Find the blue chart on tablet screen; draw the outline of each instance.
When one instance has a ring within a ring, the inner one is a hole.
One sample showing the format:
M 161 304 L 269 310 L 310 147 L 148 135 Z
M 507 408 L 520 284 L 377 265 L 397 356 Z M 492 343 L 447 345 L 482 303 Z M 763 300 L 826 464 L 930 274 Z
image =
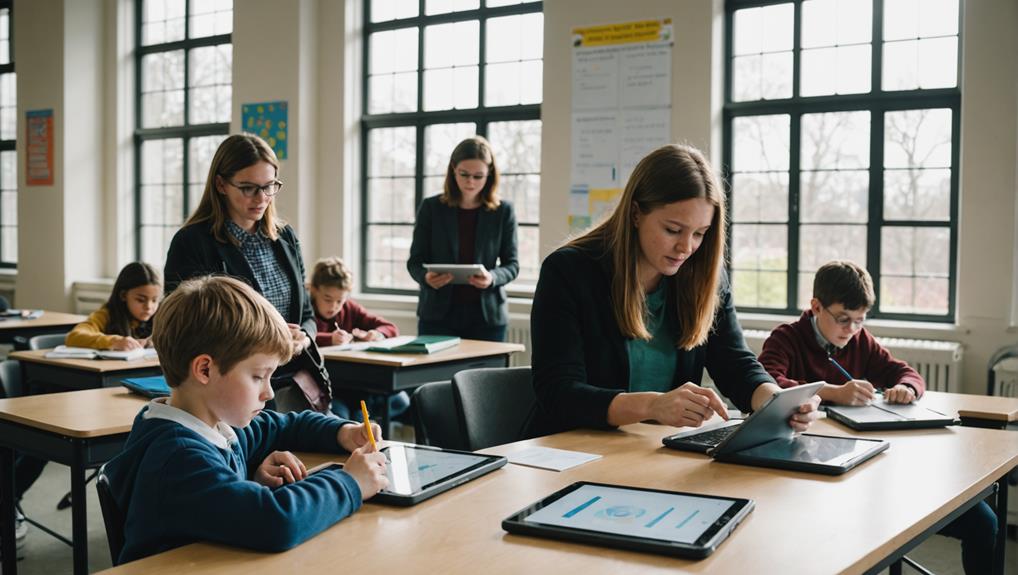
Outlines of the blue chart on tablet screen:
M 727 511 L 731 505 L 732 501 L 693 497 L 677 494 L 648 492 L 593 485 L 585 485 L 549 505 L 526 517 L 524 521 L 534 523 L 592 530 L 631 536 L 689 543 L 695 542 L 699 536 Z

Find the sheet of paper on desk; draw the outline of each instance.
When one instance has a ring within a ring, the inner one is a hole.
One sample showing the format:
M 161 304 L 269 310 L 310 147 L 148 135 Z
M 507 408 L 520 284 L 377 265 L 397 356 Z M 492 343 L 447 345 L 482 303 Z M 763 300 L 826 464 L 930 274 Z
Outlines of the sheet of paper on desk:
M 508 455 L 509 461 L 515 464 L 557 471 L 563 471 L 603 457 L 599 454 L 595 454 L 535 446 Z
M 392 347 L 405 344 L 413 340 L 415 336 L 399 336 L 378 341 L 360 341 L 337 345 L 320 347 L 319 350 L 323 352 L 336 351 L 363 351 L 370 347 Z

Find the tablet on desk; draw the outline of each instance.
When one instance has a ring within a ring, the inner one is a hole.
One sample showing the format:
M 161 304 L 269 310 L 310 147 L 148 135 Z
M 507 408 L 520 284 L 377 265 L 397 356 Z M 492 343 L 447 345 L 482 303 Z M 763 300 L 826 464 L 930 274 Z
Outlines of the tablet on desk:
M 468 284 L 471 276 L 479 274 L 483 272 L 486 268 L 481 264 L 423 264 L 427 271 L 441 274 L 448 273 L 453 274 L 452 284 Z
M 955 417 L 925 407 L 918 403 L 900 404 L 887 402 L 879 395 L 871 404 L 863 406 L 849 406 L 833 405 L 826 408 L 828 417 L 852 429 L 864 431 L 945 427 L 956 423 Z
M 389 480 L 389 487 L 375 495 L 370 501 L 403 506 L 413 505 L 481 476 L 506 465 L 506 457 L 443 449 L 435 447 L 396 443 L 391 443 L 381 450 L 389 461 L 386 474 Z M 341 466 L 335 463 L 331 467 Z
M 511 533 L 546 537 L 603 546 L 691 558 L 704 558 L 714 552 L 718 546 L 753 509 L 753 500 L 586 482 L 576 482 L 503 520 L 502 528 Z

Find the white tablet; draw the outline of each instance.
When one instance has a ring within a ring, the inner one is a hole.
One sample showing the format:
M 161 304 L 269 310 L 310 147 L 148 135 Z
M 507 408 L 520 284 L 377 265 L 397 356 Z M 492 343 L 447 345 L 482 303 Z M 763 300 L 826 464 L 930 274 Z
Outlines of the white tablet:
M 426 271 L 442 274 L 450 272 L 453 276 L 452 284 L 468 284 L 471 276 L 476 275 L 484 271 L 485 267 L 481 264 L 424 264 Z
M 590 544 L 693 558 L 702 558 L 710 555 L 754 507 L 753 500 L 586 482 L 576 482 L 504 520 L 501 525 L 507 532 L 569 540 Z

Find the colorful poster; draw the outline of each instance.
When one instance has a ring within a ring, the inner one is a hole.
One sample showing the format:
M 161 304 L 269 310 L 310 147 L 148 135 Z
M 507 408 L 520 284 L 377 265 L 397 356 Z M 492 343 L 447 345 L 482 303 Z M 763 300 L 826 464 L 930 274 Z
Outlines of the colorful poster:
M 54 181 L 53 158 L 53 109 L 26 111 L 26 186 L 52 186 Z
M 570 231 L 575 234 L 596 223 L 613 209 L 636 163 L 652 150 L 671 141 L 671 70 L 673 31 L 671 19 L 663 19 L 604 25 L 573 29 L 570 205 L 568 214 Z
M 286 101 L 242 104 L 242 125 L 244 131 L 257 135 L 266 141 L 273 150 L 279 160 L 287 160 L 288 105 Z

